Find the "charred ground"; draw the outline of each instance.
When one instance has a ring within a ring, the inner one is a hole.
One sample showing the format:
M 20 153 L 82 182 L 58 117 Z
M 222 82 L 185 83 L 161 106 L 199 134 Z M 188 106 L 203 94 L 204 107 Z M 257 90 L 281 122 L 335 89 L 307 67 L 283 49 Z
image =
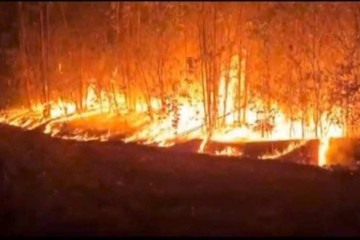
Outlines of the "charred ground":
M 328 171 L 317 167 L 272 161 L 266 161 L 207 156 L 188 153 L 175 153 L 171 151 L 132 144 L 90 142 L 86 143 L 53 139 L 36 132 L 26 132 L 13 128 L 2 126 L 0 140 L 2 204 L 1 228 L 2 235 L 360 235 L 360 193 L 356 191 L 360 186 L 360 177 L 357 173 Z

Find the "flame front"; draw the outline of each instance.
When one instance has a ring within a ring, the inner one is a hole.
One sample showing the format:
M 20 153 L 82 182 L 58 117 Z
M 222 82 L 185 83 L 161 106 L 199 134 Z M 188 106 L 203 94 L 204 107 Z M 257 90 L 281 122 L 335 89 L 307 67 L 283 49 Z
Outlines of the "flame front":
M 246 94 L 244 84 L 246 76 L 246 59 L 239 60 L 239 56 L 232 56 L 230 65 L 231 69 L 223 71 L 219 79 L 217 120 L 220 124 L 216 126 L 206 127 L 206 117 L 203 100 L 189 101 L 189 97 L 173 96 L 164 101 L 158 97 L 152 97 L 147 101 L 140 101 L 136 103 L 135 111 L 131 112 L 127 107 L 124 94 L 114 91 L 98 91 L 93 83 L 88 85 L 87 91 L 82 101 L 83 109 L 79 109 L 75 102 L 58 99 L 47 104 L 38 104 L 30 110 L 24 108 L 6 111 L 1 115 L 0 122 L 30 130 L 44 125 L 44 133 L 56 137 L 81 141 L 97 140 L 106 141 L 115 136 L 120 136 L 123 142 L 136 142 L 164 147 L 171 146 L 179 142 L 194 139 L 200 139 L 201 143 L 198 152 L 207 154 L 206 147 L 207 143 L 211 141 L 225 143 L 273 140 L 304 139 L 298 144 L 291 144 L 283 151 L 264 155 L 259 159 L 275 159 L 291 152 L 302 146 L 310 139 L 317 138 L 314 134 L 315 123 L 311 122 L 305 126 L 301 121 L 288 118 L 282 110 L 282 105 L 276 102 L 272 103 L 272 113 L 241 107 L 242 97 Z M 329 146 L 329 138 L 343 136 L 343 128 L 332 124 L 323 116 L 320 126 L 332 126 L 326 131 L 317 130 L 322 133 L 318 155 L 318 165 L 324 167 L 327 163 L 326 156 Z M 215 152 L 216 155 L 241 156 L 242 152 L 227 146 L 224 150 Z M 254 104 L 261 109 L 265 109 L 266 103 L 259 97 Z M 194 92 L 190 99 L 201 99 L 201 92 Z M 167 109 L 164 113 L 162 102 L 166 103 Z M 244 116 L 239 124 L 240 115 Z M 241 89 L 236 95 L 235 89 Z M 82 125 L 86 120 L 87 124 Z M 47 110 L 49 114 L 44 114 Z
M 323 167 L 324 166 L 327 164 L 327 155 L 329 148 L 330 139 L 328 138 L 324 138 L 320 139 L 319 151 L 318 162 L 319 166 Z
M 306 141 L 302 141 L 298 143 L 292 143 L 287 146 L 287 148 L 281 151 L 276 150 L 272 153 L 265 154 L 259 158 L 265 160 L 276 159 L 287 154 L 288 154 L 293 151 L 298 149 L 303 146 L 308 142 Z
M 244 153 L 240 151 L 235 148 L 228 146 L 222 150 L 218 151 L 215 152 L 216 155 L 233 156 L 242 156 L 243 154 Z

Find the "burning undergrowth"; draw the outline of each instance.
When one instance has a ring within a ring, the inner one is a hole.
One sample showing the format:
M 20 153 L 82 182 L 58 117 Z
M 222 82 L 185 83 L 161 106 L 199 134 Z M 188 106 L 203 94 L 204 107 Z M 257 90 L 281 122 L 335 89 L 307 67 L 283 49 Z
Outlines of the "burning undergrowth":
M 354 3 L 263 3 L 177 2 L 32 3 L 18 2 L 12 5 L 16 12 L 13 20 L 2 22 L 15 30 L 14 49 L 1 44 L 2 63 L 10 66 L 9 74 L 0 73 L 0 123 L 2 159 L 11 174 L 4 174 L 4 180 L 16 187 L 25 183 L 26 195 L 10 188 L 9 202 L 20 203 L 14 208 L 23 217 L 22 205 L 34 207 L 34 219 L 50 216 L 56 226 L 62 226 L 58 212 L 80 219 L 75 207 L 65 201 L 63 207 L 58 204 L 67 197 L 53 189 L 64 188 L 79 199 L 79 191 L 85 190 L 84 198 L 78 203 L 88 215 L 82 219 L 88 226 L 90 218 L 103 223 L 106 230 L 113 223 L 95 215 L 88 209 L 97 209 L 103 214 L 108 213 L 116 226 L 139 220 L 133 230 L 168 228 L 159 221 L 180 226 L 178 220 L 188 215 L 191 222 L 196 214 L 204 218 L 204 232 L 223 221 L 222 229 L 249 227 L 258 235 L 260 226 L 271 230 L 277 215 L 285 220 L 277 225 L 277 231 L 284 231 L 284 224 L 297 233 L 301 231 L 294 221 L 308 230 L 310 226 L 328 233 L 343 221 L 343 229 L 349 229 L 350 215 L 356 223 L 357 199 L 352 193 L 358 183 L 358 177 L 351 179 L 349 169 L 358 169 L 360 142 L 360 63 L 360 7 Z M 46 198 L 33 198 L 35 204 L 28 204 L 27 198 L 41 188 L 41 183 L 49 190 Z M 179 211 L 181 215 L 165 218 L 158 213 Z M 213 216 L 211 222 L 202 210 L 205 202 Z M 39 211 L 37 204 L 43 200 L 51 211 Z M 18 182 L 10 178 L 18 163 Z M 45 218 L 41 229 L 47 229 L 51 222 Z M 50 207 L 46 200 L 60 198 Z M 125 222 L 116 221 L 120 215 L 124 216 Z M 95 195 L 87 189 L 93 184 Z M 197 230 L 197 225 L 182 221 Z M 118 202 L 119 208 L 114 212 L 114 202 Z M 23 223 L 15 221 L 16 226 L 23 227 Z M 53 180 L 59 181 L 56 187 L 52 186 Z M 165 212 L 159 208 L 170 206 Z M 130 206 L 123 205 L 128 198 Z M 84 186 L 78 185 L 82 177 Z M 24 222 L 34 222 L 25 217 Z M 34 187 L 27 187 L 30 180 Z M 324 222 L 311 213 L 316 213 Z
M 194 5 L 200 11 L 194 11 L 193 22 L 183 5 L 169 4 L 169 8 L 163 9 L 157 4 L 145 4 L 128 14 L 120 14 L 120 5 L 116 4 L 110 7 L 118 14 L 112 20 L 116 30 L 112 44 L 104 43 L 102 51 L 83 39 L 73 49 L 59 39 L 59 45 L 55 40 L 58 32 L 54 31 L 50 38 L 49 30 L 53 23 L 60 28 L 62 23 L 55 24 L 55 19 L 44 22 L 44 14 L 49 12 L 48 8 L 41 8 L 40 28 L 41 36 L 30 38 L 25 33 L 36 35 L 37 30 L 26 24 L 22 14 L 28 11 L 30 6 L 19 4 L 20 23 L 21 63 L 19 68 L 23 94 L 28 107 L 19 109 L 13 108 L 0 114 L 0 122 L 28 130 L 39 130 L 52 137 L 80 141 L 116 141 L 176 149 L 186 148 L 197 153 L 228 156 L 239 158 L 251 157 L 268 161 L 289 158 L 293 159 L 292 155 L 308 148 L 309 142 L 316 140 L 319 144 L 310 161 L 307 156 L 299 156 L 297 162 L 309 163 L 323 167 L 331 163 L 328 159 L 331 139 L 347 136 L 350 124 L 349 113 L 352 109 L 336 98 L 337 81 L 331 86 L 320 85 L 344 67 L 320 61 L 320 55 L 304 53 L 295 57 L 294 43 L 291 39 L 294 34 L 289 32 L 276 34 L 282 28 L 266 29 L 272 26 L 242 15 L 249 6 L 239 5 L 227 9 L 212 4 Z M 135 11 L 137 21 L 136 28 L 121 32 L 121 25 L 131 28 L 135 18 L 130 18 L 128 24 L 119 20 L 119 16 L 130 17 Z M 300 62 L 296 57 L 312 55 L 315 59 Z M 293 24 L 303 27 L 308 36 L 315 35 L 297 20 Z M 54 53 L 50 51 L 49 41 L 54 39 L 54 46 L 60 46 Z M 100 34 L 90 32 L 83 36 L 93 36 L 97 45 Z M 325 80 L 323 65 L 333 71 Z M 301 46 L 305 41 L 299 41 L 296 52 L 306 51 Z M 289 40 L 289 49 L 278 43 Z M 160 22 L 167 22 L 168 26 L 158 27 Z M 59 5 L 63 12 L 62 19 L 67 19 L 63 7 Z M 268 41 L 276 36 L 276 44 Z M 289 37 L 278 42 L 279 36 Z M 235 15 L 239 22 L 233 25 Z M 34 51 L 33 56 L 28 53 L 30 49 Z M 181 29 L 172 27 L 181 24 Z M 35 56 L 39 45 L 39 56 Z M 31 55 L 36 61 L 29 61 Z M 155 11 L 159 14 L 147 15 Z M 157 29 L 156 33 L 148 29 Z M 259 146 L 252 150 L 250 146 Z M 90 12 L 96 10 L 89 7 Z
M 0 112 L 0 122 L 28 130 L 36 130 L 55 138 L 79 141 L 117 141 L 213 155 L 232 156 L 238 159 L 249 157 L 266 161 L 285 160 L 317 165 L 322 167 L 334 163 L 348 165 L 347 157 L 351 154 L 346 147 L 333 147 L 332 140 L 356 135 L 355 123 L 359 116 L 359 87 L 356 80 L 359 72 L 356 33 L 358 24 L 346 24 L 358 21 L 357 13 L 340 15 L 355 9 L 351 4 L 328 5 L 316 4 L 306 7 L 299 3 L 288 4 L 196 3 L 129 3 L 78 4 L 41 4 L 35 7 L 30 4 L 18 3 L 18 49 L 14 55 L 14 79 L 5 84 L 7 93 L 14 96 L 7 109 Z M 11 101 L 4 97 L 4 102 Z
M 86 108 L 80 111 L 77 110 L 75 103 L 58 101 L 43 105 L 38 105 L 31 110 L 23 109 L 6 111 L 1 114 L 0 122 L 29 130 L 38 130 L 53 137 L 69 140 L 84 141 L 120 141 L 176 149 L 180 149 L 188 144 L 187 151 L 216 155 L 233 156 L 240 158 L 250 158 L 266 160 L 285 159 L 304 148 L 312 138 L 297 140 L 288 136 L 289 132 L 286 129 L 289 123 L 285 116 L 280 111 L 269 121 L 250 109 L 247 113 L 247 124 L 239 125 L 236 121 L 236 111 L 234 102 L 229 102 L 228 98 L 223 99 L 231 108 L 223 110 L 224 114 L 217 115 L 220 125 L 209 129 L 206 123 L 204 112 L 200 103 L 188 101 L 189 97 L 181 98 L 174 98 L 167 101 L 168 106 L 165 110 L 160 107 L 161 100 L 153 98 L 149 105 L 139 105 L 136 111 L 115 111 L 111 108 L 110 99 L 119 98 L 119 96 L 113 96 L 109 93 L 103 92 L 97 95 L 94 86 L 90 85 L 84 102 Z M 311 154 L 313 159 L 295 154 L 299 160 L 292 161 L 323 166 L 326 165 L 326 155 L 329 149 L 330 137 L 340 137 L 342 129 L 333 126 L 324 137 L 320 139 L 317 154 Z M 292 127 L 296 126 L 296 122 L 291 122 Z M 219 91 L 220 96 L 224 90 Z M 117 101 L 122 102 L 120 97 Z M 269 141 L 276 142 L 275 145 Z

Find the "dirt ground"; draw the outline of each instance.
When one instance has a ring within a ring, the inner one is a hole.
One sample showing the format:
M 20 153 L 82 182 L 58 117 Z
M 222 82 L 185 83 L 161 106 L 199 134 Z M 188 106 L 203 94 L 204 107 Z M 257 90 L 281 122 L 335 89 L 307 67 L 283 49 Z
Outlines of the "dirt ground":
M 89 142 L 85 143 L 53 139 L 36 132 L 24 132 L 15 128 L 0 126 L 0 160 L 1 194 L 0 225 L 1 235 L 66 236 L 127 236 L 131 235 L 220 236 L 301 236 L 308 235 L 335 236 L 360 235 L 360 176 L 355 173 L 330 171 L 313 166 L 290 163 L 198 155 L 184 152 L 178 153 L 165 149 L 157 149 L 133 144 Z

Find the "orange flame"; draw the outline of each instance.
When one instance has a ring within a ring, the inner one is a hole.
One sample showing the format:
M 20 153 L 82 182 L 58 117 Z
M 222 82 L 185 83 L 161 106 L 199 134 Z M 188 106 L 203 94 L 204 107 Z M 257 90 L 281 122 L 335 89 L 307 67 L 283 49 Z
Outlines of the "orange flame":
M 230 69 L 223 70 L 219 79 L 218 106 L 218 118 L 224 120 L 224 126 L 211 129 L 211 136 L 203 129 L 205 118 L 203 103 L 199 101 L 190 103 L 187 99 L 177 96 L 172 100 L 168 102 L 170 106 L 167 114 L 161 113 L 161 102 L 159 98 L 150 97 L 147 105 L 143 102 L 137 102 L 135 111 L 141 118 L 141 124 L 137 124 L 133 119 L 126 128 L 136 128 L 135 130 L 126 134 L 122 141 L 129 142 L 140 142 L 144 144 L 152 144 L 164 147 L 172 146 L 179 141 L 197 138 L 202 140 L 198 152 L 202 153 L 206 152 L 205 147 L 208 141 L 214 141 L 226 143 L 237 142 L 272 140 L 301 139 L 305 140 L 300 144 L 290 145 L 284 151 L 268 154 L 261 157 L 263 159 L 275 159 L 296 149 L 304 144 L 309 139 L 315 138 L 314 132 L 315 124 L 311 122 L 305 127 L 300 120 L 290 120 L 282 110 L 281 105 L 275 102 L 271 105 L 277 112 L 272 116 L 264 114 L 260 116 L 256 110 L 248 108 L 242 110 L 245 114 L 245 121 L 241 126 L 237 122 L 239 96 L 234 89 L 241 89 L 240 96 L 244 96 L 246 90 L 244 89 L 246 76 L 246 59 L 235 55 L 231 58 Z M 119 132 L 106 129 L 100 133 L 92 135 L 80 128 L 74 128 L 70 135 L 62 134 L 63 127 L 70 122 L 97 116 L 110 116 L 115 113 L 126 119 L 130 114 L 126 106 L 125 94 L 115 91 L 108 92 L 104 90 L 98 91 L 94 84 L 90 84 L 82 102 L 85 109 L 80 114 L 77 108 L 75 102 L 60 100 L 49 102 L 50 110 L 48 115 L 44 115 L 45 105 L 38 104 L 31 111 L 27 109 L 16 109 L 4 112 L 0 117 L 0 122 L 28 129 L 33 129 L 45 124 L 44 133 L 52 136 L 81 141 L 95 140 L 106 141 L 111 137 Z M 329 138 L 344 136 L 342 127 L 331 125 L 326 118 L 322 116 L 320 126 L 329 126 L 326 132 L 321 137 L 321 143 L 319 147 L 319 167 L 327 164 L 326 156 L 329 146 Z M 241 155 L 242 153 L 230 147 L 226 147 L 223 151 L 216 152 L 217 155 Z M 255 103 L 260 109 L 265 107 L 265 102 L 258 98 Z M 272 126 L 271 130 L 266 130 L 266 123 Z M 152 119 L 146 114 L 152 109 Z

